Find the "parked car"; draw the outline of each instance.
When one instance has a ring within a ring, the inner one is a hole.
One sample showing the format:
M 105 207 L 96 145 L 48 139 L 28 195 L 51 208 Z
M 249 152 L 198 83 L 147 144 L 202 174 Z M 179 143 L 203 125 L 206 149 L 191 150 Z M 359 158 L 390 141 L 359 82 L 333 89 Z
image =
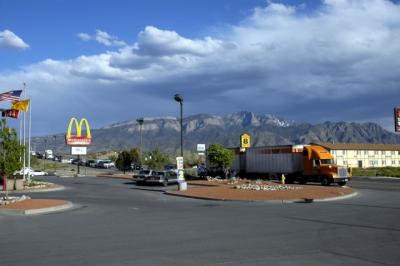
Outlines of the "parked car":
M 95 160 L 89 159 L 88 161 L 87 159 L 85 165 L 87 166 L 94 167 L 95 162 L 96 164 Z
M 177 173 L 174 171 L 154 171 L 153 174 L 150 175 L 142 179 L 140 183 L 147 184 L 162 184 L 163 186 L 167 186 L 172 183 L 177 183 L 178 181 Z
M 99 168 L 104 168 L 108 169 L 113 167 L 115 166 L 113 162 L 110 160 L 104 160 L 98 163 L 98 165 Z
M 43 176 L 48 175 L 48 173 L 43 171 L 35 170 L 34 170 L 31 168 L 25 168 L 25 172 L 24 169 L 18 170 L 20 171 L 16 171 L 15 170 L 14 175 L 22 175 L 20 176 L 24 175 L 24 171 L 26 176 Z
M 142 170 L 143 168 L 139 165 L 135 164 L 131 164 L 131 170 Z
M 146 179 L 150 176 L 156 174 L 156 171 L 152 170 L 148 169 L 150 170 L 141 170 L 136 177 L 136 184 L 141 185 L 139 184 L 144 184 Z

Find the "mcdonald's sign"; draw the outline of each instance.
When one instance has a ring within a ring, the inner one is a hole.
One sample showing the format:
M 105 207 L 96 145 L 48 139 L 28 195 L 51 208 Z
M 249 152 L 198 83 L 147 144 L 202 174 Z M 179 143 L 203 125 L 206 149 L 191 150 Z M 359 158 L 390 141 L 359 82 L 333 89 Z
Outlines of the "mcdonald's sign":
M 67 145 L 71 145 L 86 146 L 91 144 L 91 135 L 90 128 L 88 122 L 86 118 L 82 118 L 78 124 L 78 120 L 74 117 L 72 117 L 69 122 L 66 138 L 66 143 Z M 86 131 L 86 136 L 82 136 L 82 127 L 85 123 Z M 76 129 L 76 135 L 72 135 L 72 133 L 71 133 L 73 125 L 75 125 Z

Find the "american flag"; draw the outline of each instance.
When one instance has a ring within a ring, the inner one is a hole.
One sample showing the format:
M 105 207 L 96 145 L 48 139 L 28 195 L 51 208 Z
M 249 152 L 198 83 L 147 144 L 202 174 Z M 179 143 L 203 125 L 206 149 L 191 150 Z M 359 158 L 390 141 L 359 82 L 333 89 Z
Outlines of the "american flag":
M 22 90 L 13 90 L 15 91 L 11 91 L 3 93 L 0 94 L 0 101 L 5 101 L 3 100 L 12 101 L 18 101 L 22 92 Z

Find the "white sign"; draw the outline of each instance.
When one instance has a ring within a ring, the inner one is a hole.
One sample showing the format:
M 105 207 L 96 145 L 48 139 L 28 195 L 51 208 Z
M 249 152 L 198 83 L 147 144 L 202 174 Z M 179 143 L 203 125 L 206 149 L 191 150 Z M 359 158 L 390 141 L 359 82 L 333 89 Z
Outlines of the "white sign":
M 200 156 L 204 156 L 206 154 L 203 152 L 199 152 L 198 155 Z
M 83 147 L 73 146 L 71 148 L 71 154 L 74 155 L 86 155 L 87 153 L 87 147 Z
M 204 144 L 197 144 L 197 150 L 198 152 L 202 152 L 206 151 L 206 145 Z
M 184 168 L 183 157 L 176 157 L 177 167 L 178 170 L 183 170 Z

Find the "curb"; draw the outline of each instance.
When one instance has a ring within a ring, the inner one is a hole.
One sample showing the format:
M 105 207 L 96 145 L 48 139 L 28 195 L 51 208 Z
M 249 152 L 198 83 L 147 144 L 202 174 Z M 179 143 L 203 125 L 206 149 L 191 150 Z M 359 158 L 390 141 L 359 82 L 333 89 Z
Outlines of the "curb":
M 322 202 L 333 201 L 345 199 L 353 197 L 358 195 L 358 192 L 354 191 L 353 193 L 346 195 L 334 197 L 324 198 L 320 199 L 304 198 L 299 199 L 279 200 L 280 199 L 272 200 L 246 200 L 230 199 L 210 198 L 198 196 L 182 195 L 181 195 L 166 191 L 166 192 L 163 193 L 167 195 L 174 196 L 188 198 L 205 200 L 218 201 L 222 201 L 243 202 L 256 202 L 277 203 L 305 203 Z
M 9 194 L 15 194 L 26 193 L 43 192 L 49 192 L 65 190 L 67 188 L 58 184 L 58 187 L 45 189 L 46 188 L 40 189 L 36 189 L 20 190 L 16 190 L 8 191 Z M 5 194 L 5 192 L 1 190 L 0 195 Z
M 15 209 L 4 209 L 0 210 L 0 214 L 7 214 L 26 215 L 30 215 L 43 214 L 61 211 L 69 209 L 73 207 L 74 206 L 71 201 L 67 201 L 67 203 L 62 205 L 44 208 L 34 209 L 21 210 Z

